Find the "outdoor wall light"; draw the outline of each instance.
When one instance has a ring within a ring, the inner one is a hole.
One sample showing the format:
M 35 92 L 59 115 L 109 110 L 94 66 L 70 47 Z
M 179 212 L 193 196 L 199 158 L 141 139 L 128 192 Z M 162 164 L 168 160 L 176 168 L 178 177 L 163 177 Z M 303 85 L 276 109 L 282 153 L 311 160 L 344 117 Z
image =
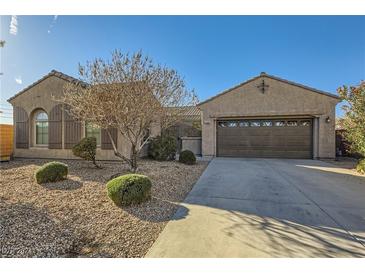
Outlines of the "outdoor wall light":
M 330 117 L 328 117 L 325 119 L 326 123 L 330 123 L 331 120 Z

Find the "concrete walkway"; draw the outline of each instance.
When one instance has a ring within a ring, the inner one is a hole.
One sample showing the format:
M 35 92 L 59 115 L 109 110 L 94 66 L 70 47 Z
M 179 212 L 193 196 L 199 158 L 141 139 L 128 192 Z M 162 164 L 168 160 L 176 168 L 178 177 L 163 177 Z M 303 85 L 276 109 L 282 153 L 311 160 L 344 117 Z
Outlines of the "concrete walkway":
M 365 178 L 321 161 L 305 160 L 251 159 L 214 158 L 176 213 L 173 220 L 169 222 L 155 243 L 145 257 L 365 257 Z

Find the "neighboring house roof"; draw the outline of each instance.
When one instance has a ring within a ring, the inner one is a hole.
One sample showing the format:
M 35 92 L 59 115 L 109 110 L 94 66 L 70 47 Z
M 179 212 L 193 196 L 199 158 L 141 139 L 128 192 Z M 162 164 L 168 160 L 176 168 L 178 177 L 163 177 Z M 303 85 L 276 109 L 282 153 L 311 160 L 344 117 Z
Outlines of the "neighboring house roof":
M 18 96 L 22 94 L 34 86 L 38 84 L 48 78 L 52 76 L 56 76 L 56 77 L 60 78 L 69 82 L 76 83 L 78 83 L 87 84 L 83 82 L 82 81 L 58 71 L 54 70 L 52 70 L 52 71 L 43 77 L 25 88 L 7 100 L 9 102 Z
M 261 74 L 246 81 L 239 84 L 220 93 L 198 104 L 197 106 L 199 106 L 211 101 L 218 97 L 227 93 L 231 91 L 248 83 L 258 79 L 261 77 L 264 77 L 276 80 L 285 83 L 299 87 L 306 89 L 310 91 L 318 93 L 327 96 L 337 99 L 341 99 L 338 96 L 328 92 L 323 91 L 310 87 L 294 82 L 287 80 L 271 75 L 264 73 L 266 72 L 261 72 Z
M 87 83 L 68 75 L 58 71 L 54 70 L 51 71 L 51 72 L 41 78 L 25 88 L 7 100 L 9 101 L 9 102 L 18 96 L 24 93 L 36 85 L 48 78 L 52 76 L 55 76 L 66 81 L 74 83 L 80 83 L 86 85 L 87 85 Z M 200 110 L 195 106 L 183 106 L 185 107 L 180 107 L 178 108 L 182 110 L 182 115 L 185 116 L 199 116 L 200 118 Z
M 200 109 L 196 106 L 183 106 L 181 107 L 168 107 L 168 109 L 177 110 L 181 116 L 186 117 L 183 119 L 191 119 L 196 120 L 200 119 L 201 113 Z
M 199 108 L 196 106 L 184 106 L 179 108 L 182 110 L 182 115 L 187 116 L 200 116 L 201 113 L 200 112 Z

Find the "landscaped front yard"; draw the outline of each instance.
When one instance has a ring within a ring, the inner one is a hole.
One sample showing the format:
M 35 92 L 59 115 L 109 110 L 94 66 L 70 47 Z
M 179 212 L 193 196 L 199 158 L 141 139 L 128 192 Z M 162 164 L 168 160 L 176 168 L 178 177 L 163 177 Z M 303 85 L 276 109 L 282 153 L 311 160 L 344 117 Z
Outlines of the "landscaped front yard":
M 106 182 L 116 173 L 128 173 L 127 166 L 117 162 L 102 162 L 102 169 L 94 168 L 90 163 L 83 161 L 61 161 L 69 165 L 69 174 L 67 180 L 53 183 L 36 184 L 33 173 L 48 160 L 16 160 L 9 163 L 1 163 L 0 190 L 0 257 L 72 257 L 76 256 L 95 257 L 143 257 L 177 209 L 177 203 L 183 200 L 206 167 L 208 162 L 199 162 L 195 165 L 185 165 L 178 162 L 161 162 L 141 159 L 139 173 L 146 175 L 152 180 L 152 199 L 144 204 L 120 208 L 116 206 L 108 197 L 106 191 Z

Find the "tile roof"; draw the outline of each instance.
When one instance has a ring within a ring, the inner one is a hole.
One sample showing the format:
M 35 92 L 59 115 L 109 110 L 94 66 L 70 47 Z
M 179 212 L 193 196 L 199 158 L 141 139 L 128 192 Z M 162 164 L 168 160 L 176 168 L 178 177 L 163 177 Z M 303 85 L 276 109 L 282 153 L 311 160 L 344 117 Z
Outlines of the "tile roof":
M 28 86 L 13 96 L 7 100 L 9 102 L 15 98 L 28 90 L 34 86 L 38 84 L 44 80 L 52 76 L 55 76 L 64 80 L 75 83 L 78 83 L 87 84 L 71 76 L 65 74 L 61 72 L 54 70 L 51 71 L 51 72 L 44 76 L 40 79 Z
M 22 94 L 34 86 L 38 84 L 48 78 L 52 76 L 55 76 L 64 80 L 75 83 L 81 83 L 87 85 L 86 83 L 73 77 L 58 71 L 54 70 L 51 71 L 51 72 L 41 78 L 25 88 L 7 100 L 9 102 L 18 96 Z M 200 118 L 200 110 L 195 106 L 185 106 L 183 107 L 178 107 L 183 110 L 182 113 L 183 116 L 199 116 Z
M 291 81 L 267 74 L 263 71 L 261 74 L 246 81 L 239 84 L 220 93 L 198 104 L 198 106 L 202 105 L 218 97 L 235 89 L 248 83 L 258 79 L 261 77 L 265 77 L 276 80 L 282 82 L 299 87 L 306 89 L 310 91 L 318 93 L 327 96 L 337 99 L 341 99 L 338 96 L 329 92 L 322 91 L 314 88 L 310 87 Z
M 199 108 L 196 106 L 185 106 L 181 107 L 173 107 L 173 109 L 177 109 L 181 110 L 181 115 L 186 116 L 199 116 L 200 118 L 201 113 Z

